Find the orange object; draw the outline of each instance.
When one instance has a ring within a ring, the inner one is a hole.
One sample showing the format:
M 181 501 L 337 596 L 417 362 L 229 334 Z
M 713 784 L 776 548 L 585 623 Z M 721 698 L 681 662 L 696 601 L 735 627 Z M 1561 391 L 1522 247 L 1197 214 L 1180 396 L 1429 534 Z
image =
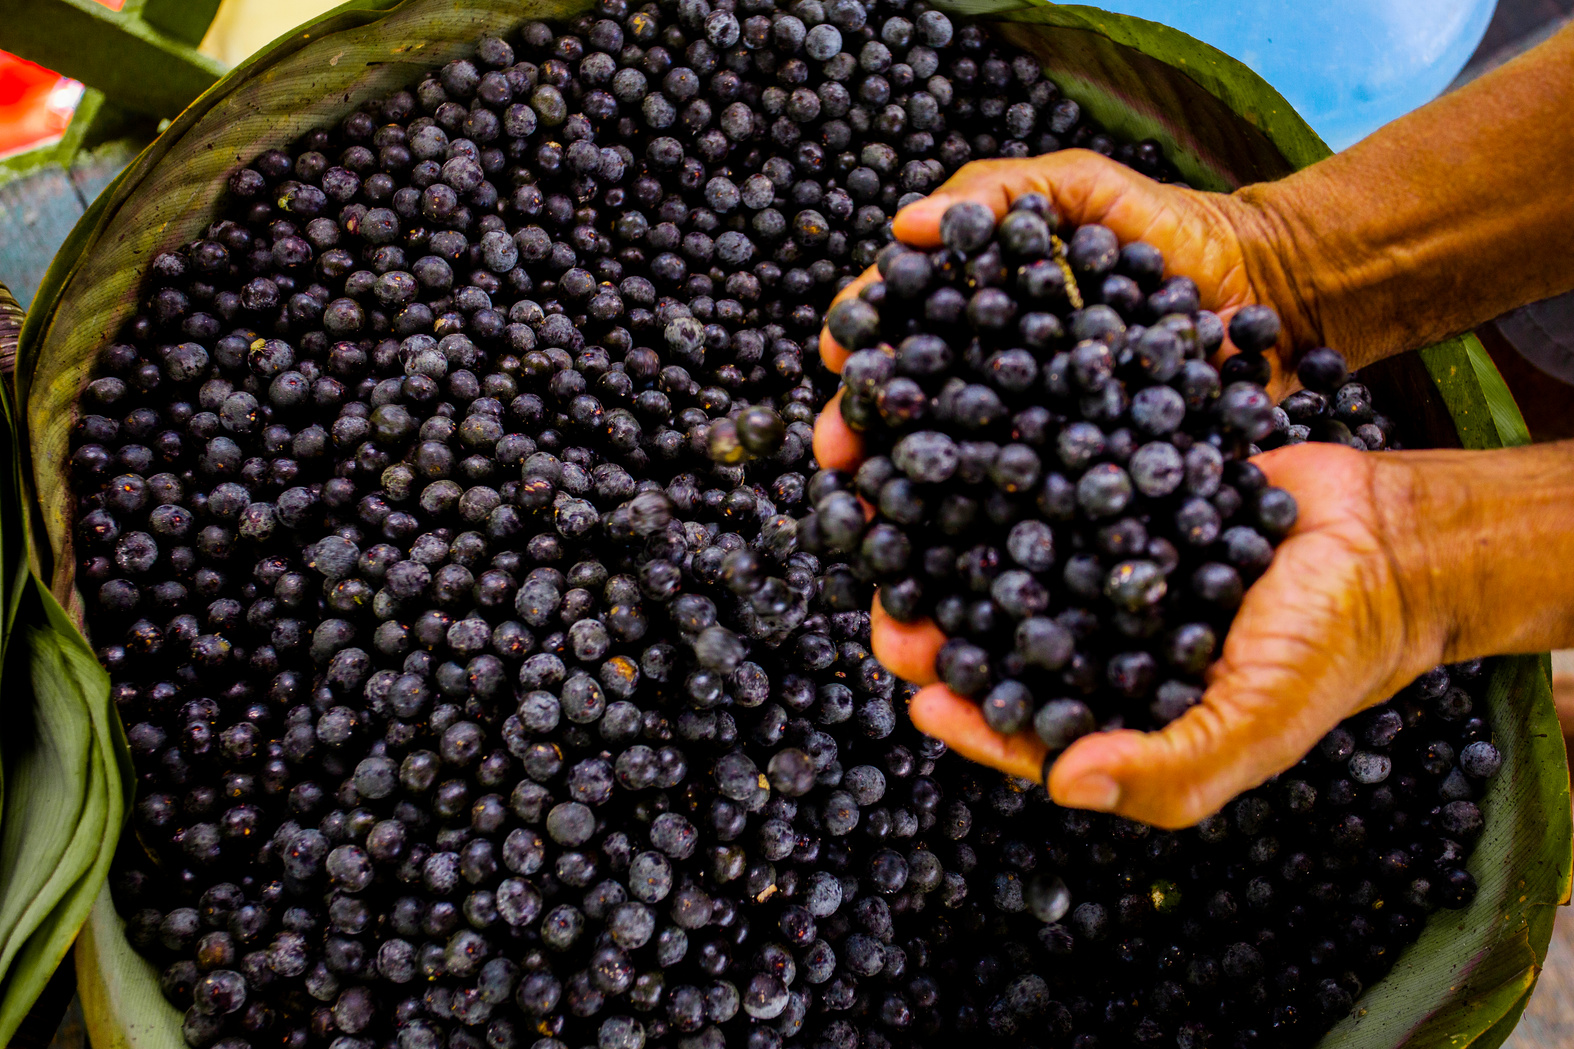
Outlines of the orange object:
M 82 85 L 34 63 L 0 50 L 0 155 L 9 154 L 58 138 L 66 129 L 82 93 Z M 98 0 L 102 5 L 120 11 L 124 0 Z

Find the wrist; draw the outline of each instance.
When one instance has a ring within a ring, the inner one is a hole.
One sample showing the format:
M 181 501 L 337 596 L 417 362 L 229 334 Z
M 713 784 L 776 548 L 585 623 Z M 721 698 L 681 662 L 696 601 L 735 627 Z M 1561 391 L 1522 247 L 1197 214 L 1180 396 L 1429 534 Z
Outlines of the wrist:
M 1383 520 L 1378 532 L 1391 553 L 1408 630 L 1419 657 L 1447 663 L 1498 654 L 1537 652 L 1574 645 L 1574 482 L 1574 443 L 1488 451 L 1431 451 L 1382 454 L 1374 474 L 1373 503 Z
M 1244 186 L 1229 196 L 1230 209 L 1249 283 L 1261 300 L 1279 311 L 1293 361 L 1308 349 L 1329 344 L 1342 351 L 1356 368 L 1374 358 L 1360 342 L 1363 324 L 1346 333 L 1338 322 L 1349 317 L 1352 298 L 1344 287 L 1343 274 L 1350 270 L 1321 228 L 1309 217 L 1306 177 Z
M 1455 654 L 1460 645 L 1459 575 L 1467 568 L 1454 552 L 1471 529 L 1467 521 L 1475 516 L 1467 494 L 1455 481 L 1455 465 L 1432 452 L 1371 454 L 1370 497 L 1375 520 L 1373 530 L 1378 547 L 1389 566 L 1402 639 L 1401 658 L 1405 664 L 1401 676 L 1408 680 L 1438 664 L 1469 657 Z

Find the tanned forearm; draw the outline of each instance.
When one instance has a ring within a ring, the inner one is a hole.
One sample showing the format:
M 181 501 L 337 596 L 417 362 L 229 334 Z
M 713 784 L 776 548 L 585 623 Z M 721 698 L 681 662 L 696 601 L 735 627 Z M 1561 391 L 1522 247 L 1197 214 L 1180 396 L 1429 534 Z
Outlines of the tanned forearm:
M 1519 58 L 1381 129 L 1348 150 L 1280 181 L 1245 187 L 1235 194 L 1248 225 L 1242 244 L 1254 279 L 1275 290 L 1273 301 L 1297 304 L 1307 323 L 1296 339 L 1336 346 L 1358 365 L 1460 333 L 1517 306 L 1574 289 L 1574 181 L 1574 26 Z

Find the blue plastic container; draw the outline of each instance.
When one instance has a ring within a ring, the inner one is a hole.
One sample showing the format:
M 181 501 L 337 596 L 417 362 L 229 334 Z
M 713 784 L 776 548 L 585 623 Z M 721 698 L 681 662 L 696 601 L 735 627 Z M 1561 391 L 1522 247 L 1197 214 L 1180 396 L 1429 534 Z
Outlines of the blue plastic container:
M 1099 7 L 1167 24 L 1199 38 L 1247 64 L 1280 92 L 1335 150 L 1343 149 L 1382 125 L 1436 97 L 1463 68 L 1486 31 L 1497 0 L 1091 0 Z

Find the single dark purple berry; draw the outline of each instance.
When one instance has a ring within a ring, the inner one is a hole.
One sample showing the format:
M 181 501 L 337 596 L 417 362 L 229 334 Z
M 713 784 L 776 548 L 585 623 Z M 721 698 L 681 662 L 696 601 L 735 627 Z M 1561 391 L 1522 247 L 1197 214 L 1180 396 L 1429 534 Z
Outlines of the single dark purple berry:
M 1309 390 L 1330 396 L 1347 381 L 1349 373 L 1343 356 L 1334 350 L 1324 347 L 1308 351 L 1301 360 L 1297 368 L 1297 374 L 1304 386 Z
M 992 211 L 985 205 L 970 201 L 964 201 L 950 206 L 941 217 L 940 226 L 941 240 L 949 250 L 970 254 L 982 248 L 995 233 L 996 222 Z
M 1231 343 L 1244 354 L 1264 354 L 1277 343 L 1281 328 L 1280 320 L 1277 313 L 1271 307 L 1262 305 L 1248 305 L 1238 310 L 1229 323 L 1228 332 Z

